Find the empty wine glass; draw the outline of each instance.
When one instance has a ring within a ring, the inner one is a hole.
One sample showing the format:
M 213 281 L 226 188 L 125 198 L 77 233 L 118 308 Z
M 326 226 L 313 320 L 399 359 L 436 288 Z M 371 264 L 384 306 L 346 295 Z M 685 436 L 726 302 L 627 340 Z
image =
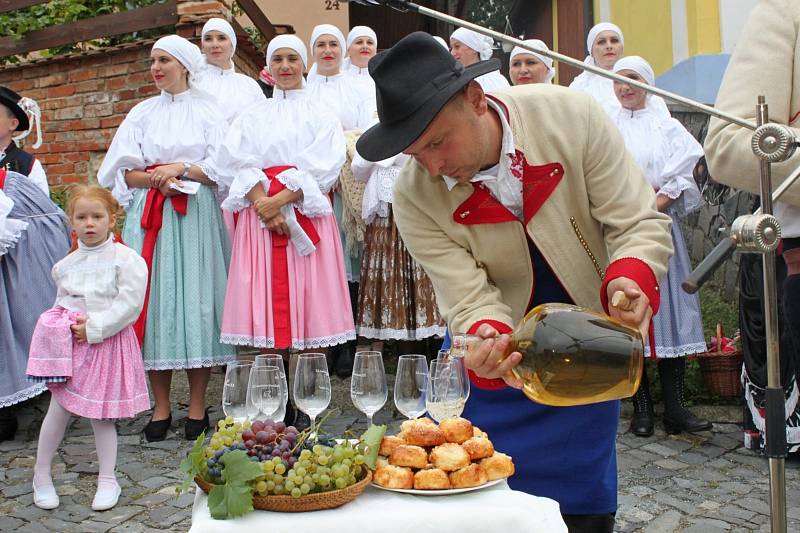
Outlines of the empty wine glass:
M 289 395 L 287 376 L 284 365 L 283 357 L 279 354 L 262 354 L 255 357 L 254 365 L 254 369 L 261 367 L 270 367 L 275 368 L 279 371 L 280 377 L 281 393 L 282 397 L 281 404 L 277 410 L 272 414 L 271 419 L 275 421 L 283 421 L 286 415 L 286 411 Z
M 282 383 L 283 377 L 276 367 L 269 367 L 261 366 L 252 368 L 250 372 L 247 397 L 247 410 L 248 418 L 252 420 L 259 418 L 276 420 L 275 413 L 282 408 L 285 413 L 285 404 L 283 400 Z
M 310 426 L 314 432 L 315 417 L 328 407 L 331 399 L 331 388 L 329 374 L 325 355 L 321 353 L 300 353 L 297 358 L 293 388 L 294 399 L 296 407 L 310 417 Z
M 223 389 L 222 402 L 223 413 L 227 416 L 232 416 L 234 420 L 240 422 L 246 419 L 248 415 L 247 398 L 250 373 L 253 363 L 249 361 L 234 361 L 227 364 Z
M 462 348 L 455 351 L 460 355 L 454 355 L 454 350 L 439 350 L 437 356 L 437 361 L 444 362 L 450 362 L 455 361 L 462 372 L 464 377 L 463 385 L 466 393 L 465 401 L 469 398 L 470 390 L 470 381 L 468 371 L 464 361 L 464 356 L 466 353 L 466 343 L 469 342 L 470 344 L 480 342 L 479 338 L 472 336 L 468 339 L 466 335 L 457 335 L 453 337 L 453 348 Z
M 463 368 L 463 361 L 459 358 L 454 358 L 448 362 L 436 361 L 431 361 L 426 398 L 427 413 L 438 422 L 444 419 L 460 416 L 463 411 L 468 393 L 468 386 L 465 379 L 465 372 Z
M 387 400 L 388 392 L 386 377 L 381 352 L 375 351 L 362 351 L 355 354 L 354 363 L 351 379 L 351 400 L 356 407 L 367 416 L 367 427 L 371 426 L 374 413 L 381 409 Z
M 418 418 L 426 412 L 426 396 L 428 381 L 428 364 L 425 355 L 409 354 L 399 356 L 396 373 L 394 392 L 394 400 L 396 408 L 405 416 L 410 419 Z

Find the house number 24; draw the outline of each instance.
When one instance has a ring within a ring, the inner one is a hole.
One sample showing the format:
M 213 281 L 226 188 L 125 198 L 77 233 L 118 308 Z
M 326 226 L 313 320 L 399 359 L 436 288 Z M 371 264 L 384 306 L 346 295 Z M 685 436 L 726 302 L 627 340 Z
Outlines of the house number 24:
M 325 10 L 340 10 L 340 4 L 339 0 L 324 0 L 325 8 Z

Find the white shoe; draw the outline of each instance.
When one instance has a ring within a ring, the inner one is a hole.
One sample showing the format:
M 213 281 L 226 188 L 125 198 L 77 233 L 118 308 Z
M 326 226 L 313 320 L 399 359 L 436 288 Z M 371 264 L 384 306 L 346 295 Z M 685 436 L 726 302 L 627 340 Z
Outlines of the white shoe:
M 35 483 L 33 483 L 33 492 L 34 504 L 38 507 L 45 510 L 51 510 L 57 508 L 60 502 L 59 497 L 56 492 L 55 487 L 51 484 L 40 489 L 36 487 Z
M 98 489 L 94 497 L 91 508 L 95 511 L 104 511 L 112 508 L 117 504 L 121 491 L 121 487 L 117 484 L 112 488 L 102 489 Z

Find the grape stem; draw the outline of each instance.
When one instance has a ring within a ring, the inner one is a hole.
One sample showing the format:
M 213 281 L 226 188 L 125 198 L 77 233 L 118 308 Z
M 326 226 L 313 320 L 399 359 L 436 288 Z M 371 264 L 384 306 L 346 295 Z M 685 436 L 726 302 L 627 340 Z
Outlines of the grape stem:
M 292 454 L 297 450 L 301 448 L 309 436 L 314 433 L 319 433 L 319 429 L 329 416 L 335 413 L 339 414 L 339 409 L 330 409 L 320 421 L 314 423 L 308 428 L 299 433 L 298 433 L 294 448 L 290 449 Z

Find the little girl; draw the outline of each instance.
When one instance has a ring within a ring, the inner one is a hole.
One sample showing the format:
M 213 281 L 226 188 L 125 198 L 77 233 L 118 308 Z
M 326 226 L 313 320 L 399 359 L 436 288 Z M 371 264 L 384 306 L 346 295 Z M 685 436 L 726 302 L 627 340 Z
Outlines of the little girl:
M 114 419 L 130 417 L 150 408 L 150 404 L 140 348 L 132 327 L 142 308 L 148 274 L 144 260 L 130 248 L 114 241 L 113 234 L 119 205 L 109 191 L 96 186 L 79 185 L 72 189 L 67 206 L 67 213 L 77 237 L 78 248 L 53 266 L 52 273 L 57 289 L 55 306 L 40 316 L 32 337 L 27 374 L 34 380 L 47 381 L 52 400 L 40 431 L 33 481 L 34 504 L 43 509 L 55 509 L 60 503 L 51 478 L 51 464 L 72 414 L 90 419 L 95 437 L 99 466 L 98 487 L 92 503 L 94 511 L 106 510 L 115 506 L 121 491 L 115 476 L 117 437 Z

